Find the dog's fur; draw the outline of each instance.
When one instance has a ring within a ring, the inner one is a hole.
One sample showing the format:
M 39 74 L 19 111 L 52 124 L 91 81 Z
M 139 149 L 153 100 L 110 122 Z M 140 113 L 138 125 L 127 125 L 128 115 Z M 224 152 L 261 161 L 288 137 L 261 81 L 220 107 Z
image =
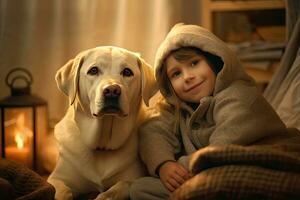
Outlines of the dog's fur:
M 136 53 L 118 47 L 107 46 L 90 49 L 79 54 L 60 69 L 55 76 L 59 89 L 67 95 L 71 104 L 65 116 L 55 127 L 55 135 L 59 148 L 59 158 L 56 167 L 48 179 L 49 183 L 53 184 L 56 190 L 56 199 L 72 199 L 80 194 L 95 191 L 101 192 L 96 199 L 127 199 L 129 195 L 129 187 L 132 180 L 144 174 L 144 169 L 138 157 L 138 143 L 137 128 L 143 117 L 144 105 L 148 105 L 149 100 L 155 92 L 156 88 L 152 68 Z

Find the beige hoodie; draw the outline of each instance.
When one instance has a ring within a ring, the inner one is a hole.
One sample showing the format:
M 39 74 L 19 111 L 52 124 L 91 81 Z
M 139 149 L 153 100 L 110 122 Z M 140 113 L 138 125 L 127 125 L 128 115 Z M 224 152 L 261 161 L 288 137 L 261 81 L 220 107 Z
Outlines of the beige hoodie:
M 225 43 L 219 39 L 213 34 L 205 29 L 195 25 L 176 24 L 172 29 L 167 36 L 158 49 L 155 60 L 155 76 L 162 94 L 165 98 L 167 103 L 161 104 L 158 112 L 140 128 L 140 152 L 142 159 L 146 164 L 151 175 L 156 176 L 155 171 L 160 164 L 168 160 L 177 160 L 176 155 L 180 155 L 179 160 L 183 165 L 188 166 L 190 156 L 198 149 L 211 145 L 237 144 L 246 145 L 254 142 L 266 136 L 283 132 L 286 132 L 286 127 L 272 108 L 257 89 L 252 78 L 245 73 L 239 61 L 233 51 L 227 47 Z M 162 66 L 163 62 L 170 52 L 184 46 L 192 46 L 220 57 L 224 63 L 222 70 L 217 75 L 213 95 L 201 99 L 198 108 L 194 110 L 184 102 L 180 101 L 181 114 L 179 131 L 174 133 L 174 117 L 175 101 L 177 97 L 172 95 L 166 83 L 162 78 Z

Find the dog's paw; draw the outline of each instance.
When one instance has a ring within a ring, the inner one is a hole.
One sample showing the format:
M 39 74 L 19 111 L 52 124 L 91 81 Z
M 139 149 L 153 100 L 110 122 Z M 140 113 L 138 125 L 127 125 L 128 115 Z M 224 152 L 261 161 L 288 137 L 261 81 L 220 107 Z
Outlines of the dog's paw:
M 104 192 L 98 195 L 95 200 L 118 200 L 118 195 L 116 191 L 107 191 L 105 192 Z
M 56 191 L 55 194 L 55 200 L 73 200 L 73 196 L 70 188 L 65 185 L 64 182 L 58 179 L 50 179 L 52 178 L 48 179 L 48 182 L 54 186 Z
M 57 194 L 55 196 L 55 200 L 73 200 L 73 196 L 71 192 L 65 192 L 67 193 Z

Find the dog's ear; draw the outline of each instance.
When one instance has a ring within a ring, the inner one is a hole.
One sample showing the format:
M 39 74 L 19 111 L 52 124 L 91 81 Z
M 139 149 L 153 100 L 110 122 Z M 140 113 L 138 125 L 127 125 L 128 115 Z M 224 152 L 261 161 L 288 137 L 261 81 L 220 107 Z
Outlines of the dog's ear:
M 65 94 L 69 97 L 69 100 L 71 106 L 74 102 L 77 94 L 79 82 L 79 72 L 83 62 L 84 58 L 82 55 L 79 55 L 69 61 L 62 67 L 58 70 L 55 77 L 58 88 Z
M 149 106 L 149 101 L 152 96 L 158 91 L 157 85 L 154 77 L 154 73 L 152 68 L 145 60 L 140 57 L 138 57 L 138 63 L 141 71 L 142 77 L 142 97 L 146 105 Z

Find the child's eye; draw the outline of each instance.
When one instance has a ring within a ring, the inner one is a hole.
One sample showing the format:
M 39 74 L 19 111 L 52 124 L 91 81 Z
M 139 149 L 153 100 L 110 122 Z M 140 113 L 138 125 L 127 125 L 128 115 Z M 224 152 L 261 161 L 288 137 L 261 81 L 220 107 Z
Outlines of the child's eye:
M 171 78 L 175 78 L 181 75 L 181 72 L 180 71 L 176 71 L 171 74 Z
M 199 62 L 199 60 L 195 60 L 191 62 L 191 66 L 193 67 L 197 65 Z

